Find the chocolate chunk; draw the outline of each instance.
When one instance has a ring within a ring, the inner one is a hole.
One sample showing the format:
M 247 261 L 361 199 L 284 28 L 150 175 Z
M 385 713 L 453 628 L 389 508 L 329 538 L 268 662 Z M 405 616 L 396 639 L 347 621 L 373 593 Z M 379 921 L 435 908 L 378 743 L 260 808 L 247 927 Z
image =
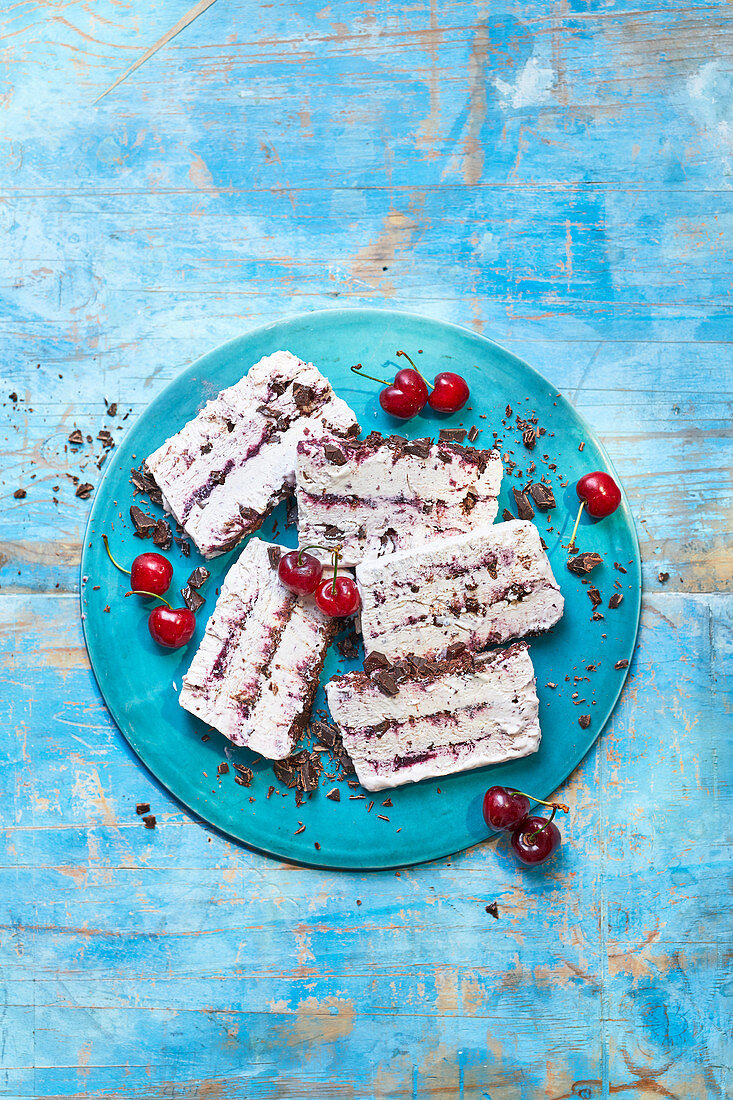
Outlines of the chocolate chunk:
M 388 669 L 390 666 L 390 662 L 383 653 L 375 650 L 366 655 L 363 665 L 364 671 L 368 676 L 377 670 L 382 669 Z
M 468 432 L 467 437 L 468 442 L 472 443 L 476 441 L 480 433 L 478 428 L 474 424 Z
M 504 508 L 502 514 L 502 520 L 506 522 L 508 521 L 512 521 L 516 518 L 514 516 L 508 509 Z
M 240 763 L 234 763 L 233 766 L 237 774 L 234 777 L 237 784 L 247 787 L 251 785 L 254 775 L 253 770 L 249 767 Z
M 172 542 L 172 532 L 169 524 L 165 519 L 159 518 L 156 523 L 153 533 L 153 541 L 154 545 L 164 550 L 170 549 Z
M 475 490 L 469 489 L 462 503 L 462 510 L 464 514 L 470 514 L 474 508 L 479 499 L 477 492 Z
M 404 453 L 424 459 L 429 456 L 431 445 L 431 439 L 427 437 L 406 442 L 402 448 Z
M 285 529 L 297 524 L 298 516 L 297 502 L 295 496 L 288 496 L 286 499 L 286 516 Z
M 455 660 L 466 652 L 466 646 L 464 642 L 454 642 L 446 649 L 446 658 L 449 662 Z
M 621 659 L 614 664 L 614 669 L 619 670 L 626 669 L 630 662 L 626 659 Z
M 377 686 L 382 693 L 388 696 L 396 696 L 399 692 L 397 684 L 391 672 L 385 669 L 379 669 L 371 675 L 371 679 Z
M 604 618 L 603 614 L 599 613 L 598 611 L 594 611 L 592 615 L 592 621 L 599 621 L 604 619 Z
M 200 589 L 205 582 L 210 577 L 210 572 L 204 567 L 199 565 L 191 574 L 188 579 L 187 583 L 191 588 Z
M 541 482 L 536 482 L 530 486 L 529 490 L 538 509 L 544 513 L 556 507 L 556 502 L 552 488 Z
M 343 638 L 337 640 L 336 644 L 340 654 L 346 659 L 352 660 L 357 658 L 359 653 L 358 644 L 358 636 L 354 630 Z
M 93 491 L 93 485 L 89 483 L 82 483 L 78 485 L 75 494 L 76 496 L 82 499 L 88 499 Z
M 199 592 L 191 588 L 188 584 L 181 589 L 182 597 L 188 609 L 195 613 L 204 605 L 205 599 L 201 596 Z
M 469 613 L 473 614 L 478 613 L 480 606 L 479 601 L 474 597 L 470 596 L 465 599 L 465 610 Z
M 217 775 L 221 776 L 224 774 L 228 774 L 229 770 L 229 765 L 225 762 L 220 762 L 217 767 Z
M 276 776 L 289 788 L 295 788 L 302 792 L 307 792 L 317 789 L 322 769 L 322 765 L 316 753 L 309 753 L 306 749 L 292 754 L 284 760 L 274 762 L 273 769 Z
M 68 438 L 68 442 L 73 445 L 78 446 L 83 445 L 83 441 L 84 442 L 82 433 L 80 429 L 74 429 L 70 434 Z
M 112 402 L 107 408 L 107 415 L 113 417 L 117 416 L 117 410 L 118 408 L 117 403 Z
M 326 722 L 312 722 L 310 728 L 317 740 L 327 748 L 332 749 L 340 744 L 340 736 L 337 730 Z
M 135 536 L 142 538 L 149 538 L 158 523 L 156 519 L 146 514 L 137 506 L 133 505 L 130 509 L 130 516 L 135 529 Z
M 325 536 L 330 539 L 342 539 L 344 532 L 338 526 L 330 524 L 325 526 L 324 531 Z
M 658 581 L 662 584 L 666 583 L 669 579 L 669 572 L 658 572 Z
M 614 592 L 609 600 L 608 607 L 611 609 L 615 609 L 619 607 L 623 600 L 623 594 L 619 592 Z
M 581 715 L 578 720 L 579 725 L 582 729 L 586 729 L 590 726 L 591 722 L 591 715 Z
M 26 489 L 18 488 L 13 494 L 14 499 L 22 499 L 26 498 L 27 494 Z
M 268 548 L 268 556 L 270 567 L 274 569 L 278 568 L 282 555 L 282 553 L 279 547 L 270 545 Z M 188 583 L 191 583 L 190 579 Z
M 340 802 L 340 792 L 338 788 L 334 788 L 326 794 L 326 798 L 332 801 L 336 802 Z
M 142 818 L 142 819 L 146 829 L 154 829 L 156 826 L 156 817 L 153 815 L 149 815 Z
M 339 466 L 346 464 L 347 460 L 341 449 L 334 445 L 330 444 L 326 444 L 324 447 L 324 454 L 327 460 L 332 464 Z
M 602 563 L 602 556 L 596 552 L 586 552 L 580 554 L 575 557 L 568 560 L 567 567 L 570 572 L 578 576 L 583 576 L 588 574 L 597 566 Z
M 114 447 L 114 440 L 109 430 L 101 428 L 96 438 L 101 441 L 105 449 L 110 449 Z
M 537 440 L 536 433 L 532 427 L 526 427 L 523 433 L 523 443 L 526 449 L 530 450 L 534 448 Z
M 526 493 L 516 489 L 512 488 L 515 504 L 519 518 L 523 520 L 530 520 L 534 517 L 535 513 L 533 508 Z
M 174 537 L 174 541 L 179 547 L 184 557 L 189 557 L 191 548 L 188 540 L 182 537 Z
M 495 901 L 486 906 L 485 911 L 495 919 L 499 919 L 499 914 L 497 902 Z
M 595 586 L 591 586 L 587 589 L 587 593 L 592 603 L 594 608 L 600 605 L 602 601 L 602 597 L 599 590 Z
M 465 429 L 440 429 L 439 434 L 439 442 L 452 442 L 463 443 L 467 434 Z
M 150 812 L 150 803 L 138 803 L 136 806 L 136 812 L 139 817 Z
M 296 405 L 302 415 L 307 416 L 313 412 L 315 407 L 314 403 L 315 393 L 314 389 L 310 386 L 306 386 L 294 381 L 292 388 L 293 397 Z
M 512 413 L 512 409 L 510 405 L 508 403 L 505 410 L 505 415 L 507 418 L 511 417 Z

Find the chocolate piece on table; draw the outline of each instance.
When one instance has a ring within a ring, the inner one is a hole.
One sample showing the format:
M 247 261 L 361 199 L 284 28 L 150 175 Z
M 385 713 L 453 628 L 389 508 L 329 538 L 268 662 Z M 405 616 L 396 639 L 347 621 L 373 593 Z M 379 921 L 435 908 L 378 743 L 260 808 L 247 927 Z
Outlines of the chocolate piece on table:
M 145 828 L 150 829 L 154 829 L 156 826 L 156 817 L 153 815 L 149 815 L 142 818 Z
M 469 429 L 467 436 L 467 441 L 471 443 L 475 442 L 478 437 L 480 433 L 478 428 L 474 425 Z
M 78 485 L 75 494 L 76 496 L 82 499 L 87 499 L 91 494 L 93 490 L 93 485 L 90 483 L 82 483 Z
M 502 519 L 504 522 L 515 521 L 515 516 L 505 507 L 502 512 Z
M 614 669 L 618 670 L 622 670 L 627 668 L 630 662 L 626 659 L 621 659 L 614 664 Z
M 536 443 L 537 439 L 536 433 L 532 427 L 528 425 L 523 432 L 523 445 L 529 450 L 533 449 Z
M 658 572 L 658 578 L 659 582 L 663 584 L 669 580 L 669 572 Z
M 136 806 L 136 812 L 139 817 L 150 812 L 150 803 L 138 803 Z
M 336 802 L 340 802 L 340 792 L 338 788 L 334 788 L 326 794 L 326 798 L 332 801 Z
M 73 445 L 77 446 L 82 445 L 84 441 L 82 433 L 80 429 L 74 429 L 70 434 L 68 438 L 68 442 Z
M 602 603 L 602 597 L 600 591 L 595 586 L 591 586 L 587 589 L 587 593 L 594 607 L 594 608 L 598 606 Z
M 579 576 L 587 575 L 603 561 L 601 555 L 596 552 L 584 552 L 568 560 L 567 565 L 567 569 L 572 573 Z

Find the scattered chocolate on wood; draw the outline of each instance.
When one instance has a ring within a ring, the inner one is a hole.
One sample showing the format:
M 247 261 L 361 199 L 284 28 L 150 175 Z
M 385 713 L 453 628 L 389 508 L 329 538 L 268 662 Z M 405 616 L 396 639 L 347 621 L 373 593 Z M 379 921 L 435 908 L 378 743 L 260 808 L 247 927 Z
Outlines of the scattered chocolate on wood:
M 142 818 L 146 829 L 154 829 L 156 826 L 156 817 L 153 815 L 149 815 Z
M 136 812 L 138 816 L 141 816 L 150 813 L 150 804 L 145 802 L 146 803 L 138 803 L 136 806 Z
M 75 494 L 78 497 L 82 499 L 88 499 L 93 491 L 93 485 L 90 483 L 80 483 L 76 489 Z

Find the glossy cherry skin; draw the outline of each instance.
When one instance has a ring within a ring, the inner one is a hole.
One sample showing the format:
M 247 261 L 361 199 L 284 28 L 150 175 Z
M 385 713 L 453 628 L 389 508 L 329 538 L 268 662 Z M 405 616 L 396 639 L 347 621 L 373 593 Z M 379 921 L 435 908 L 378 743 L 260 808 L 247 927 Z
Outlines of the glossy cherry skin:
M 397 372 L 394 382 L 381 391 L 379 395 L 380 404 L 387 413 L 400 419 L 410 419 L 423 409 L 428 399 L 428 390 L 424 381 L 416 371 L 409 368 L 404 368 Z
M 168 590 L 173 574 L 172 564 L 162 555 L 152 552 L 146 552 L 137 556 L 132 563 L 130 574 L 132 590 L 162 595 Z
M 584 502 L 587 511 L 592 518 L 599 519 L 604 518 L 612 514 L 619 506 L 621 499 L 621 493 L 618 486 L 610 475 L 602 471 L 596 471 L 587 474 L 580 478 L 576 486 L 576 491 L 579 499 Z
M 312 594 L 322 579 L 323 567 L 320 561 L 314 556 L 304 552 L 300 554 L 297 550 L 288 552 L 280 560 L 278 567 L 278 575 L 281 582 L 292 592 L 302 595 Z
M 530 807 L 530 801 L 527 796 L 517 791 L 499 786 L 493 786 L 486 791 L 483 804 L 483 812 L 486 823 L 489 828 L 502 831 L 512 831 L 518 827 L 528 815 Z
M 561 843 L 561 835 L 556 825 L 552 822 L 547 823 L 547 819 L 537 816 L 528 816 L 512 834 L 510 843 L 515 854 L 522 863 L 531 866 L 545 862 L 559 847 Z M 545 823 L 547 827 L 539 831 Z M 527 839 L 534 833 L 533 839 Z
M 344 576 L 336 576 L 335 583 L 331 576 L 319 585 L 315 592 L 315 602 L 322 612 L 328 616 L 338 618 L 350 616 L 356 613 L 360 606 L 360 597 L 356 583 L 352 578 Z
M 428 399 L 428 403 L 433 410 L 444 413 L 454 413 L 463 408 L 469 399 L 470 393 L 467 383 L 461 376 L 452 372 L 441 372 L 434 378 L 434 387 Z
M 186 608 L 171 609 L 164 606 L 158 606 L 151 611 L 148 620 L 149 631 L 154 640 L 163 647 L 173 649 L 182 647 L 189 642 L 195 630 L 196 621 L 193 612 Z

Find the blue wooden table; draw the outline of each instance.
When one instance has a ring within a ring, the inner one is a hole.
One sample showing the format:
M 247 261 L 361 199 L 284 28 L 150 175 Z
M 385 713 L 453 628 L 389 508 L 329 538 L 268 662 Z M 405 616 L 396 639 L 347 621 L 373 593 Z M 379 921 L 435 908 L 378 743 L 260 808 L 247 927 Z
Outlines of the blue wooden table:
M 729 947 L 731 557 L 731 265 L 733 121 L 733 17 L 726 3 L 535 3 L 220 0 L 102 101 L 92 101 L 183 14 L 191 0 L 15 0 L 0 11 L 3 75 L 0 90 L 1 359 L 0 660 L 2 882 L 0 1096 L 7 1098 L 186 1100 L 519 1100 L 656 1096 L 710 1100 L 731 1096 L 726 960 Z M 236 847 L 186 815 L 140 766 L 109 719 L 88 667 L 78 616 L 78 561 L 89 501 L 75 494 L 80 483 L 98 484 L 99 428 L 120 436 L 168 380 L 204 351 L 248 328 L 293 312 L 335 304 L 384 304 L 470 325 L 526 358 L 571 398 L 604 439 L 635 506 L 645 568 L 643 624 L 630 679 L 608 731 L 561 791 L 571 809 L 561 861 L 546 873 L 524 874 L 495 842 L 433 865 L 379 875 L 324 873 L 284 865 Z M 150 802 L 159 827 L 147 831 L 134 812 L 136 802 Z M 78 452 L 65 442 L 75 424 L 93 439 Z

